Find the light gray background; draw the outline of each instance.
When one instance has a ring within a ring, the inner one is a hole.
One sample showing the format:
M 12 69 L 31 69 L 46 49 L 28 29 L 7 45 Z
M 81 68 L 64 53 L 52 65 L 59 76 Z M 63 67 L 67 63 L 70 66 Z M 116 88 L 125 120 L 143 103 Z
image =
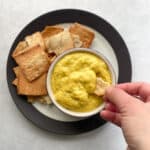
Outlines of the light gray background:
M 97 14 L 101 16 L 111 23 L 120 33 L 124 39 L 130 51 L 131 56 L 133 65 L 133 81 L 150 81 L 150 69 L 148 69 L 150 65 L 150 0 L 52 0 L 0 0 L 0 150 L 7 150 L 11 149 L 16 150 L 25 150 L 29 149 L 34 150 L 46 150 L 48 149 L 61 150 L 121 150 L 126 149 L 126 144 L 123 137 L 120 129 L 109 123 L 102 127 L 92 132 L 76 136 L 64 136 L 51 134 L 44 131 L 36 127 L 26 120 L 23 116 L 18 110 L 14 104 L 9 94 L 6 82 L 6 62 L 9 50 L 13 41 L 22 28 L 29 22 L 36 17 L 46 12 L 57 9 L 64 8 L 75 8 L 88 10 Z

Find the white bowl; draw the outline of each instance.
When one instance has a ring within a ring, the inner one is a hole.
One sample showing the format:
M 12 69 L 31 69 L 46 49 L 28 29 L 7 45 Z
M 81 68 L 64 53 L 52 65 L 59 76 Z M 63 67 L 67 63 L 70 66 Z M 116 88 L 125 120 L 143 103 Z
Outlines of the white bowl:
M 75 48 L 71 49 L 63 53 L 57 57 L 51 65 L 48 72 L 47 79 L 47 86 L 48 94 L 50 97 L 53 103 L 58 109 L 67 114 L 75 117 L 88 117 L 96 114 L 101 111 L 104 107 L 104 101 L 100 106 L 93 110 L 89 112 L 77 112 L 69 110 L 65 108 L 60 104 L 57 102 L 53 93 L 51 86 L 51 76 L 56 63 L 66 55 L 71 54 L 69 53 L 80 52 L 88 52 L 95 55 L 104 60 L 104 61 L 107 65 L 111 74 L 112 80 L 112 82 L 113 86 L 116 82 L 116 76 L 113 68 L 111 64 L 105 56 L 99 52 L 98 51 L 86 48 Z

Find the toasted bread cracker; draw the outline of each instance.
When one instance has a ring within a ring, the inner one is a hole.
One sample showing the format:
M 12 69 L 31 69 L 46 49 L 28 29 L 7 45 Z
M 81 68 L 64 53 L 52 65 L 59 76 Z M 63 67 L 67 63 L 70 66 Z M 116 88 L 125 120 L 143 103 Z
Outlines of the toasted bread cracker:
M 29 95 L 38 96 L 45 95 L 47 94 L 46 83 L 46 76 L 48 75 L 44 74 L 37 79 L 31 82 L 29 82 L 26 78 L 24 74 L 23 74 L 21 69 L 19 69 L 18 82 L 17 86 L 17 90 L 19 95 Z
M 17 79 L 19 72 L 19 66 L 17 66 L 13 68 L 14 74 L 15 72 L 16 77 L 12 82 L 13 85 L 17 86 L 18 82 L 18 77 Z
M 49 61 L 48 57 L 46 53 L 41 47 L 42 46 L 38 45 L 33 47 L 32 48 L 24 53 L 15 57 L 16 61 L 19 65 L 19 66 L 27 79 L 30 81 L 32 81 L 36 79 L 43 74 L 46 73 L 49 67 Z
M 106 88 L 107 88 L 111 85 L 109 83 L 104 81 L 103 79 L 99 77 L 98 79 L 97 77 L 96 84 L 96 88 L 94 92 L 97 96 L 103 96 L 105 93 Z
M 27 96 L 27 100 L 30 104 L 31 103 L 37 102 L 40 96 Z
M 87 48 L 91 46 L 89 45 L 91 45 L 94 38 L 94 33 L 89 29 L 83 25 L 82 25 L 78 23 L 74 23 L 73 26 L 72 24 L 69 30 L 72 34 L 76 34 L 79 35 L 80 39 L 82 42 L 83 43 L 82 46 L 83 47 Z
M 18 84 L 18 78 L 15 78 L 12 82 L 13 85 L 17 86 Z
M 46 40 L 46 49 L 47 47 L 49 53 L 49 51 L 53 51 L 57 54 L 55 55 L 58 55 L 65 51 L 74 47 L 73 40 L 72 40 L 70 32 L 67 30 L 63 30 L 65 31 L 61 32 L 58 34 L 52 36 Z
M 47 95 L 43 96 L 28 96 L 28 102 L 32 103 L 37 102 L 39 102 L 43 104 L 51 104 L 52 103 L 49 96 Z
M 71 34 L 72 40 L 73 38 L 74 48 L 78 48 L 82 47 L 82 43 L 83 44 L 81 40 L 80 39 L 79 35 L 75 34 Z
M 46 104 L 51 104 L 52 102 L 49 96 L 47 94 L 46 96 L 42 96 L 42 99 L 40 101 L 41 103 Z
M 15 50 L 13 51 L 12 56 L 13 58 L 18 55 L 22 53 L 28 49 L 26 49 L 28 46 L 26 41 L 22 41 L 20 42 L 19 42 Z
M 16 77 L 18 77 L 19 71 L 19 66 L 17 66 L 13 68 L 14 74 L 15 72 Z
M 43 38 L 45 39 L 59 33 L 63 31 L 64 29 L 61 27 L 56 25 L 54 26 L 46 26 L 44 29 L 41 33 Z
M 29 46 L 30 47 L 37 45 L 40 45 L 45 51 L 45 47 L 44 40 L 40 32 L 36 32 L 31 35 L 25 37 L 25 40 Z

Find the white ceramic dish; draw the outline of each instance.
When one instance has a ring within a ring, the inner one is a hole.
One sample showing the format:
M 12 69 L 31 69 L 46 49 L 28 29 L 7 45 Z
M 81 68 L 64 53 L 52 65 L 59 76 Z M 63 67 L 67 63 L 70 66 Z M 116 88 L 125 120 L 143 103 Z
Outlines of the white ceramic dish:
M 63 53 L 57 57 L 51 65 L 48 72 L 47 79 L 47 86 L 48 94 L 50 97 L 54 105 L 63 112 L 69 115 L 76 117 L 88 117 L 96 114 L 101 111 L 104 107 L 104 103 L 100 105 L 100 106 L 93 110 L 89 112 L 77 112 L 71 111 L 65 108 L 59 104 L 56 100 L 51 87 L 51 76 L 56 63 L 66 55 L 71 54 L 69 53 L 80 52 L 88 52 L 97 56 L 104 60 L 108 67 L 112 77 L 112 84 L 115 84 L 116 82 L 116 76 L 113 68 L 110 62 L 109 61 L 104 55 L 97 51 L 92 49 L 84 48 L 75 48 L 73 49 L 72 49 Z

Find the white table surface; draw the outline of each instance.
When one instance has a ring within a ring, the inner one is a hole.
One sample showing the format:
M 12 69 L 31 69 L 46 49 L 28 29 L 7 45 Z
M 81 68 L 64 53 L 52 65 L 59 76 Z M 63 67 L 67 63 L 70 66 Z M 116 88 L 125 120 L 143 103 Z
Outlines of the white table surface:
M 34 150 L 46 150 L 48 149 L 61 150 L 121 150 L 126 149 L 126 144 L 121 131 L 119 128 L 109 123 L 102 127 L 94 131 L 88 133 L 75 136 L 65 136 L 52 134 L 42 130 L 38 128 L 31 123 L 20 113 L 12 100 L 8 91 L 6 80 L 6 62 L 9 50 L 13 41 L 22 28 L 29 22 L 36 17 L 46 12 L 57 9 L 64 8 L 75 8 L 87 10 L 95 13 L 106 19 L 108 21 L 118 30 L 126 42 L 130 52 L 132 60 L 133 70 L 133 74 L 132 81 L 150 81 L 150 60 L 150 0 L 78 0 L 21 0 L 0 0 L 0 150 L 7 150 L 11 149 L 16 150 L 25 150 L 29 149 Z

